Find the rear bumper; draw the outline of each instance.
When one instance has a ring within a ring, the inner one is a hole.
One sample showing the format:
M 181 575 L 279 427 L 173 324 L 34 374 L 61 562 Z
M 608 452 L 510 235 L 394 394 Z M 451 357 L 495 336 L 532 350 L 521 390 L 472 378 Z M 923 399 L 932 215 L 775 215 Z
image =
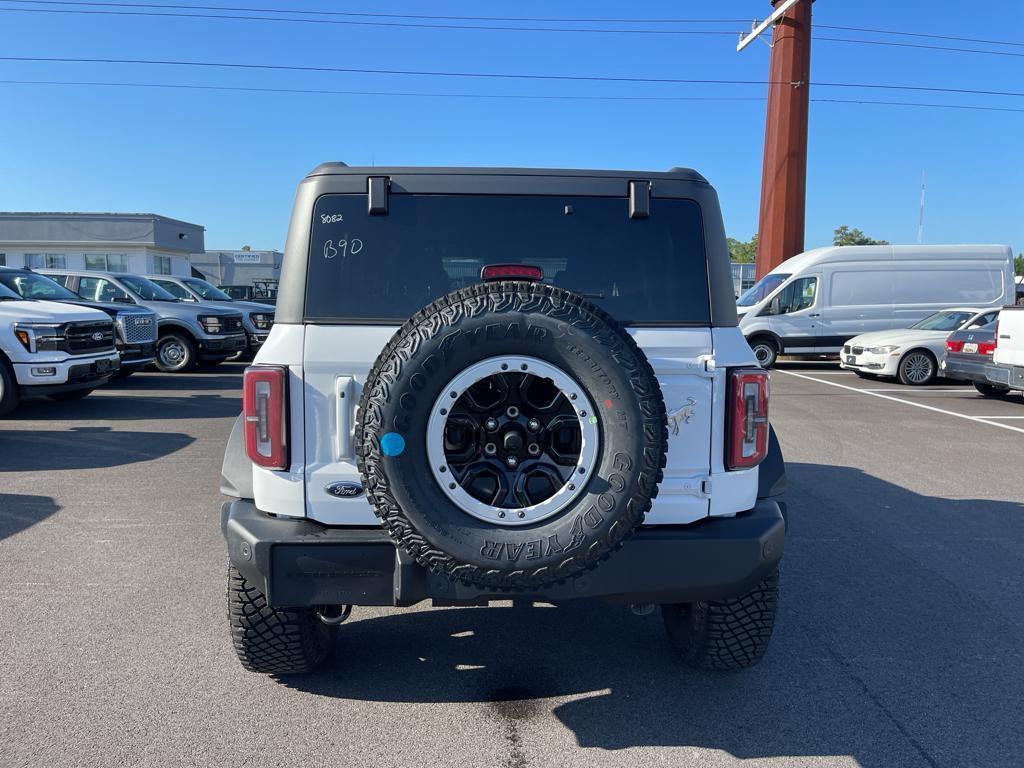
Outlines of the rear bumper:
M 555 602 L 597 597 L 614 602 L 673 603 L 738 596 L 750 590 L 776 566 L 783 553 L 786 525 L 783 505 L 773 500 L 760 500 L 754 508 L 733 518 L 708 518 L 691 525 L 642 528 L 615 554 L 593 571 L 533 593 L 486 590 L 450 581 L 445 577 L 430 572 L 394 544 L 382 528 L 330 528 L 305 519 L 274 518 L 258 510 L 250 500 L 234 500 L 222 506 L 222 531 L 227 541 L 230 560 L 240 572 L 266 595 L 269 604 L 276 607 L 302 607 L 328 605 L 408 606 L 427 599 L 443 605 L 471 605 L 510 599 Z
M 1020 390 L 1024 390 L 1024 367 L 1018 366 L 994 364 L 990 364 L 985 367 L 985 373 L 988 382 L 1008 387 L 1012 389 Z
M 940 363 L 940 375 L 950 379 L 987 383 L 986 368 L 988 364 L 982 361 L 963 360 L 955 357 L 945 356 Z

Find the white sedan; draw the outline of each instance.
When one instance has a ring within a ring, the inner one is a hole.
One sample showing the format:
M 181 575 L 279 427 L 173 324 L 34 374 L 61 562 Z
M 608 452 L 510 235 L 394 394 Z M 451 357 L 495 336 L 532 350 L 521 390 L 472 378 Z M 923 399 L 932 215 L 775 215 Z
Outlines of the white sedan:
M 923 385 L 932 382 L 938 373 L 938 361 L 944 354 L 946 337 L 953 331 L 986 325 L 996 319 L 1000 308 L 985 309 L 957 307 L 935 312 L 909 328 L 866 333 L 848 340 L 843 347 L 840 356 L 841 368 L 855 371 L 859 375 L 896 376 L 902 384 Z

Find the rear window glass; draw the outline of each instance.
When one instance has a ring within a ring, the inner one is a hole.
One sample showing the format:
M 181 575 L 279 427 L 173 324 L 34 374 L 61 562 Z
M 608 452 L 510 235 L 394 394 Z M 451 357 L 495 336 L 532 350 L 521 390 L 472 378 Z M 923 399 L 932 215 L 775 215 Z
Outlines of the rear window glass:
M 322 195 L 315 204 L 307 278 L 305 311 L 307 320 L 399 324 L 430 302 L 450 291 L 479 282 L 480 268 L 489 264 L 528 264 L 543 268 L 544 281 L 585 295 L 623 323 L 632 325 L 709 324 L 710 317 L 706 262 L 699 205 L 690 200 L 652 199 L 649 219 L 629 219 L 626 198 L 477 195 L 390 195 L 388 215 L 368 215 L 366 195 Z

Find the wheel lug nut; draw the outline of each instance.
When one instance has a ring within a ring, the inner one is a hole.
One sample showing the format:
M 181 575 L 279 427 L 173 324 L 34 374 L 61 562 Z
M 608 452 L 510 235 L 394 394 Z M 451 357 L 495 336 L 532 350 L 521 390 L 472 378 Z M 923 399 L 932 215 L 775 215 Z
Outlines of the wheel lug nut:
M 492 417 L 488 417 L 485 422 L 485 428 L 489 431 L 494 431 L 498 429 L 498 421 Z
M 487 455 L 492 456 L 496 454 L 497 448 L 495 444 L 489 441 L 484 447 L 484 451 Z
M 541 429 L 541 424 L 539 420 L 535 418 L 531 418 L 528 422 L 528 429 L 531 431 L 536 432 Z
M 518 461 L 517 457 L 513 456 L 509 456 L 506 458 L 506 462 L 509 467 L 512 468 L 516 467 L 518 465 Z
M 518 417 L 519 413 L 519 409 L 515 406 L 509 406 L 507 409 L 506 414 L 510 419 L 514 419 Z
M 528 447 L 528 453 L 532 456 L 536 456 L 540 454 L 540 449 L 539 445 L 535 443 L 531 443 Z

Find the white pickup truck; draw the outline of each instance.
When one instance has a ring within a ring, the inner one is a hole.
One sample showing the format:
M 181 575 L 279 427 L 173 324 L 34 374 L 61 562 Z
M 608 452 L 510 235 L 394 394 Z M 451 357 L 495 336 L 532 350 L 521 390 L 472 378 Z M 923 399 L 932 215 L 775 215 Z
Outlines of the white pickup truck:
M 989 381 L 1009 388 L 1013 390 L 1024 391 L 1024 306 L 1009 306 L 1001 310 L 996 328 L 996 344 L 992 364 L 986 366 L 985 373 Z
M 119 354 L 115 347 L 114 324 L 108 315 L 98 309 L 47 301 L 27 300 L 5 286 L 0 284 L 0 418 L 15 409 L 21 397 L 44 396 L 60 400 L 74 400 L 88 395 L 92 389 L 105 383 L 119 368 Z

